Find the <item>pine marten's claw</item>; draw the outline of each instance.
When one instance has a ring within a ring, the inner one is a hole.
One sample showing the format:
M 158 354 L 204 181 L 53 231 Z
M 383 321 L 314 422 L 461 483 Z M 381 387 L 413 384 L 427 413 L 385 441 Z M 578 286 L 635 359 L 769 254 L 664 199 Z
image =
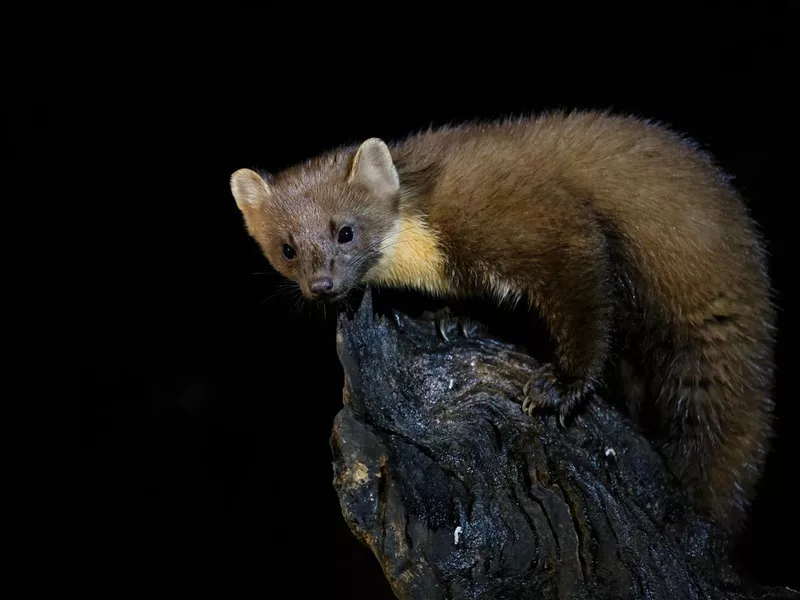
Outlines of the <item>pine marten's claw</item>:
M 538 368 L 531 376 L 523 388 L 523 398 L 522 409 L 527 415 L 531 416 L 536 408 L 556 408 L 560 403 L 559 395 L 557 391 L 558 382 L 550 366 L 545 365 Z
M 452 320 L 452 312 L 447 306 L 435 313 L 434 319 L 436 327 L 438 333 L 445 342 L 449 343 L 450 339 L 446 332 L 446 324 L 448 320 Z
M 461 334 L 464 339 L 469 339 L 477 329 L 476 325 L 468 319 L 454 315 L 449 308 L 445 308 L 436 313 L 435 321 L 437 332 L 445 342 L 450 342 L 450 338 L 447 333 L 447 329 L 450 329 L 451 333 L 454 331 Z
M 526 415 L 531 416 L 533 411 L 534 405 L 532 398 L 528 396 L 527 391 L 524 391 L 524 398 L 522 404 L 522 410 Z M 527 388 L 528 384 L 524 387 Z
M 558 423 L 561 429 L 566 429 L 566 421 L 569 416 L 571 410 L 568 403 L 563 403 L 558 413 Z
M 401 333 L 405 331 L 405 317 L 401 313 L 396 310 L 392 310 L 391 315 L 393 322 L 397 330 Z
M 437 328 L 439 333 L 445 342 L 450 342 L 450 340 L 445 331 L 444 324 L 444 320 L 440 318 L 438 319 L 437 320 Z
M 577 383 L 565 386 L 560 382 L 552 366 L 547 364 L 537 368 L 523 388 L 523 394 L 522 411 L 530 417 L 536 408 L 542 408 L 557 411 L 559 425 L 566 429 L 566 424 L 582 401 L 586 391 L 593 389 L 593 386 Z

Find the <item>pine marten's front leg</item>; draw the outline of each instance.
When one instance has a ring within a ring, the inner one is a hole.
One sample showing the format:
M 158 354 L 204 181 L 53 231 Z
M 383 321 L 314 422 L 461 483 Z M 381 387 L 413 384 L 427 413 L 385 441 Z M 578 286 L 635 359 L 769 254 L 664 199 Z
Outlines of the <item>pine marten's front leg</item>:
M 610 263 L 601 239 L 598 244 L 585 243 L 581 245 L 562 247 L 545 257 L 532 261 L 529 280 L 526 285 L 531 304 L 535 307 L 546 325 L 555 344 L 554 362 L 542 365 L 532 376 L 524 388 L 523 410 L 530 415 L 537 408 L 557 410 L 561 424 L 573 414 L 587 394 L 591 393 L 599 384 L 610 353 L 609 349 L 612 330 L 614 303 Z

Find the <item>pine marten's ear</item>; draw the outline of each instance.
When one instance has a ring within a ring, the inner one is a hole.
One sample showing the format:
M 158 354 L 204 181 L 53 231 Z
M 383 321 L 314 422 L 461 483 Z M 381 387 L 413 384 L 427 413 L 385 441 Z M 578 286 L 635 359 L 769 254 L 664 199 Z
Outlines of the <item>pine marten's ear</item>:
M 271 193 L 269 186 L 266 182 L 259 174 L 252 170 L 244 168 L 238 170 L 232 174 L 230 181 L 230 185 L 232 193 L 240 210 L 243 212 L 257 208 L 263 205 L 269 197 Z
M 370 138 L 361 144 L 355 155 L 347 183 L 362 185 L 378 196 L 392 196 L 400 190 L 399 178 L 388 147 L 383 141 L 377 138 Z

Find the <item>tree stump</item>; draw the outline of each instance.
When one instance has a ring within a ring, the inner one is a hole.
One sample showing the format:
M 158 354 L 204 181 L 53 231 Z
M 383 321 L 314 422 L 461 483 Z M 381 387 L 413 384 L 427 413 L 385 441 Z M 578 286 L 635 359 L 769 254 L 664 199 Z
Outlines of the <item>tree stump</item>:
M 345 519 L 354 535 L 373 550 L 396 597 L 417 599 L 594 598 L 599 599 L 800 598 L 800 594 L 786 588 L 758 588 L 744 584 L 729 567 L 727 539 L 714 525 L 693 513 L 676 480 L 667 472 L 663 459 L 623 413 L 597 395 L 565 429 L 554 414 L 524 415 L 520 403 L 522 386 L 537 361 L 512 345 L 475 330 L 463 330 L 457 321 L 410 317 L 394 310 L 377 312 L 368 288 L 357 311 L 340 315 L 337 333 L 338 354 L 345 372 L 344 406 L 335 419 L 331 441 L 334 458 L 334 483 Z

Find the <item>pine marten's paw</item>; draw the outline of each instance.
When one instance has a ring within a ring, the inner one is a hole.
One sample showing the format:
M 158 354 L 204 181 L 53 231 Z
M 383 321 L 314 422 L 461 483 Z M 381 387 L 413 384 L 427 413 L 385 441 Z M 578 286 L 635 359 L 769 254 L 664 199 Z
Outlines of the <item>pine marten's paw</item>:
M 552 364 L 548 363 L 537 368 L 523 388 L 523 395 L 522 410 L 531 417 L 536 409 L 551 411 L 557 411 L 560 425 L 565 426 L 567 421 L 573 416 L 585 398 L 594 388 L 594 384 L 580 381 L 563 384 L 556 373 Z
M 451 341 L 450 336 L 454 335 L 459 335 L 466 339 L 470 338 L 480 329 L 479 324 L 466 317 L 459 316 L 453 313 L 449 307 L 445 307 L 435 313 L 433 317 L 437 332 L 443 341 L 447 342 Z

